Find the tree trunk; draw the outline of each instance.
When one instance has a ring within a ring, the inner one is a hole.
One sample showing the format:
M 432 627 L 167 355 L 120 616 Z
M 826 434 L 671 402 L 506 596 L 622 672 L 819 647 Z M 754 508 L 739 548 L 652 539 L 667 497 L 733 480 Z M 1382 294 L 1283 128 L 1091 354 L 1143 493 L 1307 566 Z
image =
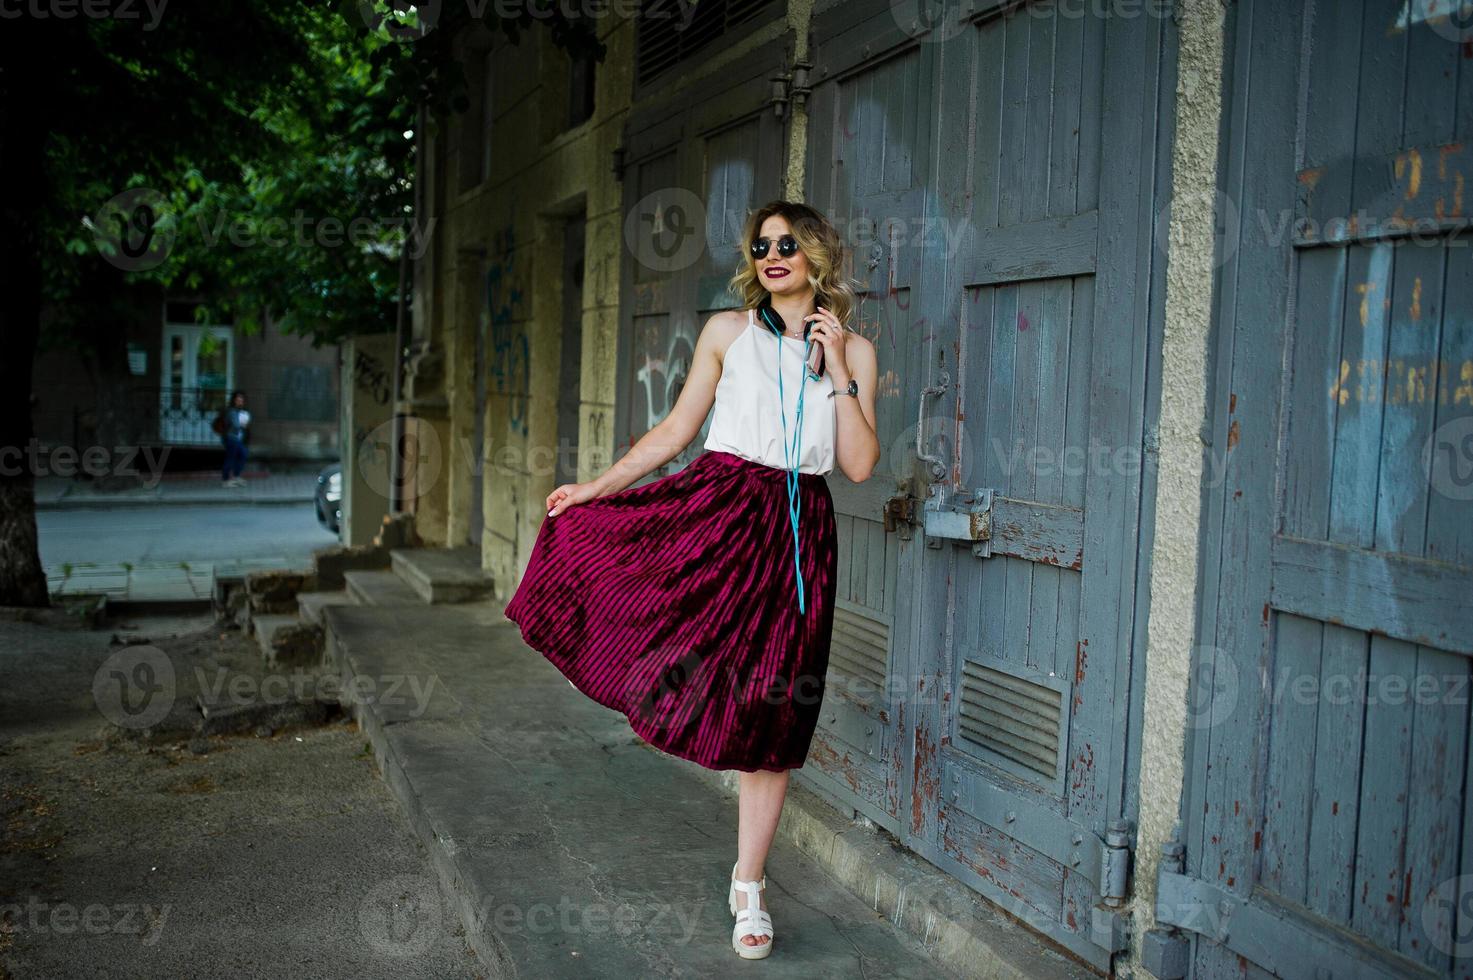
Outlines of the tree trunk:
M 39 557 L 35 511 L 31 405 L 32 379 L 42 301 L 41 220 L 38 202 L 48 200 L 45 166 L 46 130 L 42 116 L 45 84 L 21 92 L 21 84 L 36 85 L 35 62 L 13 41 L 0 47 L 7 63 L 0 81 L 0 186 L 8 189 L 0 198 L 0 268 L 5 270 L 6 286 L 0 293 L 0 605 L 37 607 L 49 605 L 47 582 Z

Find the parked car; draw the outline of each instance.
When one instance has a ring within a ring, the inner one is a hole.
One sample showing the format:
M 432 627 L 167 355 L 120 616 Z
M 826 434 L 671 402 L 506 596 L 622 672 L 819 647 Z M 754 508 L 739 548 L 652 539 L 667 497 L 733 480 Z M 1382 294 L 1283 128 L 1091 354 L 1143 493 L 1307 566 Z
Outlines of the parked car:
M 341 463 L 334 463 L 322 469 L 317 478 L 317 485 L 314 497 L 314 504 L 317 518 L 324 527 L 336 534 L 340 532 L 341 514 L 342 484 Z

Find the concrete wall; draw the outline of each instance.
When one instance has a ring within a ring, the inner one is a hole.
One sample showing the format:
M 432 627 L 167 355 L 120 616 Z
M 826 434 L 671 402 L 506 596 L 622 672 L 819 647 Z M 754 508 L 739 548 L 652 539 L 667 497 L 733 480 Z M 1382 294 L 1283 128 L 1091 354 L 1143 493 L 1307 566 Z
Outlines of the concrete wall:
M 556 407 L 562 336 L 562 233 L 565 220 L 587 220 L 579 445 L 601 447 L 602 455 L 580 459 L 579 479 L 590 479 L 612 459 L 610 429 L 598 419 L 598 409 L 614 402 L 622 187 L 610 170 L 631 88 L 633 33 L 629 23 L 612 17 L 601 22 L 601 36 L 610 53 L 598 69 L 594 115 L 579 125 L 566 128 L 568 58 L 543 31 L 528 32 L 517 47 L 486 35 L 459 39 L 471 63 L 490 45 L 491 151 L 489 173 L 477 183 L 472 175 L 479 166 L 476 111 L 433 122 L 425 131 L 428 184 L 424 193 L 436 224 L 425 260 L 417 268 L 415 339 L 431 352 L 409 382 L 411 405 L 434 420 L 442 438 L 443 467 L 433 486 L 422 487 L 416 510 L 416 529 L 431 544 L 478 544 L 503 596 L 516 582 L 543 514 L 542 499 L 553 489 L 551 465 L 542 458 L 558 441 Z M 477 440 L 477 333 L 486 394 L 481 437 Z M 470 541 L 473 509 L 480 508 L 484 531 Z

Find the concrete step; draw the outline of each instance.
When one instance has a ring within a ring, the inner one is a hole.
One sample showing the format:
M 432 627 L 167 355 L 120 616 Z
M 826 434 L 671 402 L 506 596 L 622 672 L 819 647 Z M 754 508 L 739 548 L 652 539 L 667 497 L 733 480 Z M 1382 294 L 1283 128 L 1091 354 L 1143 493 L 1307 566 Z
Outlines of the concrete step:
M 344 691 L 375 690 L 346 704 L 362 726 L 387 782 L 427 850 L 467 940 L 493 976 L 734 976 L 744 965 L 731 947 L 732 919 L 725 903 L 736 834 L 736 799 L 636 737 L 623 716 L 572 690 L 555 667 L 523 644 L 518 629 L 491 603 L 393 608 L 330 606 L 323 615 Z M 897 928 L 790 839 L 778 838 L 768 859 L 768 904 L 778 930 L 772 957 L 759 968 L 769 978 L 864 975 L 889 978 L 994 977 L 1073 977 L 1057 955 L 1042 954 L 1020 971 L 990 971 L 979 962 L 928 956 L 926 939 Z
M 393 549 L 390 554 L 393 571 L 412 587 L 424 602 L 432 604 L 470 602 L 491 595 L 493 583 L 491 576 L 482 570 L 479 549 L 467 546 L 456 548 Z
M 283 614 L 254 614 L 251 619 L 251 628 L 256 637 L 266 663 L 273 667 L 313 667 L 321 663 L 323 646 L 321 625 L 305 623 L 297 615 Z
M 355 604 L 371 606 L 416 606 L 424 604 L 419 596 L 402 578 L 388 570 L 350 570 L 344 572 L 345 591 Z
M 321 625 L 323 608 L 329 605 L 353 605 L 355 601 L 345 588 L 340 590 L 320 592 L 304 592 L 298 594 L 298 614 L 301 621 Z

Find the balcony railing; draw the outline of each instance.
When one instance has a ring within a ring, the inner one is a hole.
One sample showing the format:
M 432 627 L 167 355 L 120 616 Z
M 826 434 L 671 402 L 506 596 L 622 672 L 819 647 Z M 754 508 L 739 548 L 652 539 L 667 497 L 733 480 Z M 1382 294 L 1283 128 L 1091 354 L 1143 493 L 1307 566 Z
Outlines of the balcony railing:
M 218 445 L 219 438 L 209 425 L 224 406 L 228 393 L 224 388 L 135 388 L 130 401 L 134 416 L 134 429 L 145 439 L 151 438 L 166 445 Z

